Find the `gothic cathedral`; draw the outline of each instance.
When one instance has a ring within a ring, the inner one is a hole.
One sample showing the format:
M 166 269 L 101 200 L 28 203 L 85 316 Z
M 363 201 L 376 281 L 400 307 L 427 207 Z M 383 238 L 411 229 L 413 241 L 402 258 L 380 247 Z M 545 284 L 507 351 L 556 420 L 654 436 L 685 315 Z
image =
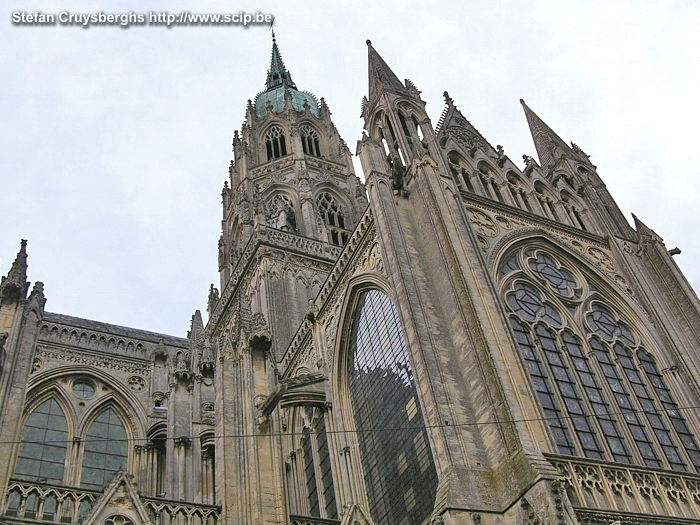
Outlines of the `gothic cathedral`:
M 28 284 L 26 240 L 0 286 L 0 523 L 115 525 L 465 525 L 700 524 L 700 303 L 657 234 L 635 217 L 635 229 L 627 223 L 588 156 L 576 144 L 567 144 L 521 100 L 540 161 L 526 156 L 524 170 L 477 132 L 446 92 L 444 110 L 435 128 L 412 81 L 401 82 L 369 42 L 369 89 L 361 107 L 365 131 L 356 146 L 366 180 L 355 175 L 350 150 L 332 122 L 327 102 L 297 88 L 274 40 L 265 90 L 248 102 L 245 123 L 233 138 L 234 154 L 222 192 L 223 212 L 218 256 L 220 279 L 209 291 L 207 324 L 196 310 L 186 339 L 46 311 L 42 282 Z

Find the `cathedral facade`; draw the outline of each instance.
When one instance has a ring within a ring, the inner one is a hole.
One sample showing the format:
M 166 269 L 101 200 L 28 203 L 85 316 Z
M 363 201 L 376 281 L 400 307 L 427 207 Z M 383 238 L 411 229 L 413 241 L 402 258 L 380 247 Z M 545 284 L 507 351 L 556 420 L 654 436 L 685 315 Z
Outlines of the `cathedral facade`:
M 401 82 L 369 42 L 369 90 L 361 105 L 365 131 L 356 146 L 366 180 L 355 175 L 350 150 L 332 122 L 326 101 L 296 87 L 274 41 L 265 90 L 248 102 L 245 123 L 233 138 L 234 156 L 223 190 L 218 285 L 209 289 L 207 324 L 197 310 L 186 339 L 46 311 L 42 282 L 28 284 L 26 240 L 0 287 L 0 523 L 77 523 L 93 525 L 389 525 L 700 524 L 700 303 L 659 237 L 636 217 L 634 229 L 627 223 L 588 156 L 576 144 L 567 144 L 521 100 L 540 160 L 527 157 L 521 170 L 499 145 L 494 148 L 461 113 L 446 92 L 444 111 L 434 127 L 414 83 Z

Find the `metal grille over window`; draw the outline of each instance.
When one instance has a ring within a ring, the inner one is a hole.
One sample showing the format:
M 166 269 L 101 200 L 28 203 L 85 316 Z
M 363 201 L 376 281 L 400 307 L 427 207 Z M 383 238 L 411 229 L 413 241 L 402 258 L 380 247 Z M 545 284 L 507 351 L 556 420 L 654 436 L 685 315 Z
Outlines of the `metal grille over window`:
M 287 155 L 287 147 L 285 135 L 283 129 L 277 126 L 273 126 L 266 132 L 264 137 L 266 146 L 267 160 L 269 161 Z
M 316 204 L 317 210 L 327 229 L 329 234 L 329 239 L 332 244 L 339 246 L 343 246 L 349 239 L 349 233 L 345 228 L 345 219 L 341 207 L 333 196 L 326 192 L 319 195 L 316 200 Z
M 612 309 L 601 304 L 597 288 L 553 257 L 538 250 L 521 250 L 506 257 L 499 267 L 499 276 L 507 282 L 505 300 L 511 312 L 510 324 L 520 353 L 559 453 L 657 468 L 669 468 L 681 472 L 690 470 L 689 463 L 700 472 L 700 449 L 652 355 L 642 348 L 635 333 Z
M 371 290 L 361 295 L 351 337 L 351 351 L 348 376 L 349 387 L 371 516 L 378 525 L 419 525 L 432 513 L 437 487 L 437 476 L 404 337 L 397 311 L 389 297 L 377 290 Z
M 90 426 L 86 435 L 81 480 L 81 488 L 101 490 L 111 479 L 116 471 L 126 470 L 128 452 L 126 431 L 120 419 L 112 408 L 108 408 L 100 414 Z
M 63 411 L 55 399 L 50 399 L 40 404 L 31 414 L 25 424 L 16 466 L 15 477 L 19 479 L 59 484 L 63 482 L 68 437 L 67 422 Z
M 300 134 L 302 143 L 303 153 L 309 155 L 316 157 L 320 157 L 320 149 L 319 136 L 315 129 L 307 124 L 300 127 Z

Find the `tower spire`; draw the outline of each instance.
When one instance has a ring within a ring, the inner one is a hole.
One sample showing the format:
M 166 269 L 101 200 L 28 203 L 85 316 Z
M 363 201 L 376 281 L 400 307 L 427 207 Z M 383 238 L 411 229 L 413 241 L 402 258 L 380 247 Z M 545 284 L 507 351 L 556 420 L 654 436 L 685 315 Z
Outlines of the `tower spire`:
M 369 102 L 373 101 L 381 91 L 391 91 L 401 93 L 405 93 L 407 89 L 383 59 L 373 47 L 369 38 L 366 42 L 368 46 L 368 54 Z
M 270 67 L 267 74 L 266 85 L 266 92 L 280 86 L 288 86 L 296 89 L 296 86 L 292 80 L 290 72 L 286 68 L 283 61 L 276 41 L 276 37 L 273 28 L 272 33 L 272 43 L 273 41 Z
M 564 153 L 573 153 L 570 147 L 539 117 L 528 107 L 523 99 L 519 99 L 524 110 L 541 166 L 546 169 L 552 166 L 559 158 Z
M 0 302 L 15 302 L 26 297 L 29 286 L 27 280 L 27 254 L 26 249 L 27 241 L 22 238 L 20 249 L 6 277 L 2 277 L 2 281 L 0 281 Z

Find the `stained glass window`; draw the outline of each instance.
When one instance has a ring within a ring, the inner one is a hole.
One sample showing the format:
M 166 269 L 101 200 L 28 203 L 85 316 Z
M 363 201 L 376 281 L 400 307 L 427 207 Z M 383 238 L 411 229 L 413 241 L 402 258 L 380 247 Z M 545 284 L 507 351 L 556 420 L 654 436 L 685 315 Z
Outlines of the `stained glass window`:
M 378 525 L 419 525 L 432 513 L 437 487 L 437 476 L 406 345 L 398 313 L 390 298 L 378 290 L 371 290 L 361 295 L 351 336 L 351 352 L 348 376 L 350 393 L 371 516 Z
M 600 294 L 600 288 L 589 282 L 578 283 L 572 271 L 554 257 L 539 250 L 524 250 L 508 255 L 499 267 L 499 275 L 510 282 L 506 289 L 505 302 L 513 314 L 510 323 L 520 353 L 559 452 L 565 454 L 626 463 L 639 463 L 651 467 L 687 471 L 690 464 L 700 472 L 700 449 L 653 357 L 640 346 L 639 338 L 611 307 L 602 305 L 599 298 L 587 303 L 583 293 Z M 534 287 L 536 280 L 547 286 L 543 289 Z M 566 318 L 560 312 L 569 312 Z
M 16 466 L 15 477 L 21 479 L 59 484 L 63 482 L 68 436 L 67 422 L 63 411 L 55 399 L 50 399 L 40 404 L 32 413 L 25 424 Z
M 112 408 L 107 408 L 91 424 L 85 437 L 85 444 L 81 480 L 81 488 L 100 490 L 112 479 L 114 473 L 120 470 L 126 470 L 128 452 L 126 431 L 120 419 Z

